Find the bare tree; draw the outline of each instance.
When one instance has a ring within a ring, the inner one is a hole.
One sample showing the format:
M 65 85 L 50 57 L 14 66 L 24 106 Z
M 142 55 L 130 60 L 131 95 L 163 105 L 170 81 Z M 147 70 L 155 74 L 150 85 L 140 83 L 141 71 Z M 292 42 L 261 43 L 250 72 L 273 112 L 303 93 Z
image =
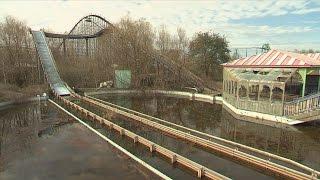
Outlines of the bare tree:
M 25 23 L 14 18 L 10 16 L 7 16 L 4 21 L 5 22 L 0 23 L 0 42 L 2 49 L 3 56 L 1 58 L 3 68 L 2 69 L 3 82 L 8 83 L 15 84 L 19 86 L 24 86 L 35 83 L 37 75 L 36 71 L 37 65 L 35 56 L 35 52 L 31 35 L 29 33 L 28 28 Z
M 170 49 L 173 49 L 172 44 L 173 46 L 173 39 L 167 29 L 165 25 L 162 25 L 158 31 L 158 36 L 156 42 L 156 48 L 158 48 L 160 52 L 161 53 L 165 55 L 168 54 Z

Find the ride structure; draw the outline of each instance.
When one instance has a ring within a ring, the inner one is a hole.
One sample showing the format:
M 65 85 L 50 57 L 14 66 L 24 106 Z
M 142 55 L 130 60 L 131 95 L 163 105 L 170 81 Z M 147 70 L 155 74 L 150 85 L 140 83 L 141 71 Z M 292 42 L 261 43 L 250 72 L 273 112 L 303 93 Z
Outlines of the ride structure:
M 45 75 L 50 87 L 53 92 L 59 94 L 57 95 L 63 96 L 70 95 L 70 92 L 68 87 L 61 79 L 56 65 L 50 49 L 49 48 L 47 43 L 43 32 L 41 31 L 31 31 L 39 57 L 41 61 L 42 66 L 45 73 Z
M 196 144 L 201 147 L 214 151 L 229 157 L 281 176 L 294 179 L 318 179 L 320 172 L 298 163 L 284 158 L 249 147 L 189 129 L 178 125 L 166 123 L 162 120 L 155 118 L 101 101 L 96 100 L 91 97 L 84 97 L 74 93 L 69 88 L 61 79 L 53 57 L 45 38 L 45 34 L 41 31 L 31 31 L 33 36 L 39 57 L 48 82 L 58 101 L 86 117 L 92 120 L 108 126 L 110 130 L 114 129 L 122 136 L 126 136 L 130 138 L 136 143 L 142 144 L 149 149 L 151 153 L 156 152 L 170 159 L 172 164 L 177 163 L 195 172 L 199 178 L 205 177 L 211 179 L 229 179 L 222 175 L 186 158 L 134 133 L 80 106 L 72 101 L 84 103 L 92 108 L 94 107 L 107 112 L 116 113 L 145 126 L 163 132 L 164 135 L 172 135 L 169 137 L 175 137 Z M 306 78 L 307 74 L 316 73 L 319 64 L 309 62 L 304 56 L 294 57 L 283 52 L 273 50 L 258 57 L 252 57 L 225 64 L 224 81 L 224 88 L 223 101 L 232 103 L 232 96 L 239 98 L 239 90 L 244 83 L 243 79 L 248 76 L 240 76 L 236 73 L 233 74 L 233 66 L 238 64 L 245 65 L 247 61 L 272 62 L 279 58 L 275 63 L 280 65 L 288 61 L 287 66 L 279 67 L 279 69 L 286 68 L 290 68 L 290 74 L 287 71 L 275 70 L 266 71 L 262 68 L 273 68 L 266 65 L 267 66 L 256 67 L 254 63 L 249 64 L 250 67 L 244 66 L 245 72 L 238 72 L 246 74 L 251 68 L 254 75 L 260 72 L 268 77 L 270 85 L 285 87 L 288 78 L 292 78 L 296 72 L 306 72 L 304 77 Z M 102 29 L 96 29 L 93 34 L 77 34 L 78 38 L 82 40 L 81 36 L 90 39 L 94 39 L 94 36 L 107 31 Z M 65 35 L 65 39 L 71 39 L 76 37 L 74 33 L 69 35 Z M 307 86 L 303 85 L 304 90 L 301 98 L 307 98 L 304 93 Z M 246 80 L 248 88 L 249 83 L 256 82 L 248 78 Z M 168 66 L 173 69 L 175 65 L 169 64 Z M 246 90 L 247 98 L 251 92 Z M 235 82 L 230 82 L 234 78 L 238 80 Z M 258 94 L 260 89 L 260 84 L 258 84 Z M 280 161 L 286 164 L 276 164 Z M 266 80 L 260 82 L 268 84 Z M 92 16 L 88 16 L 82 20 L 87 19 Z M 195 99 L 194 93 L 191 99 Z M 257 152 L 260 156 L 254 156 Z M 271 158 L 276 161 L 270 162 Z M 284 97 L 282 93 L 282 104 Z M 189 78 L 192 80 L 197 78 Z M 70 95 L 70 97 L 62 97 Z
M 56 50 L 63 52 L 63 57 L 67 60 L 68 51 L 76 52 L 74 53 L 79 56 L 93 57 L 98 51 L 102 51 L 99 45 L 99 38 L 112 32 L 117 31 L 117 28 L 104 18 L 98 15 L 89 15 L 80 19 L 70 31 L 69 33 L 63 34 L 48 32 L 44 32 L 45 36 L 51 40 L 55 41 L 56 46 Z M 197 91 L 202 91 L 206 88 L 210 89 L 214 89 L 213 87 L 207 86 L 205 82 L 200 78 L 185 68 L 169 59 L 169 58 L 157 53 L 150 55 L 149 59 L 155 67 L 154 69 L 158 69 L 160 68 L 164 69 L 165 75 L 167 80 L 173 79 L 171 77 L 176 77 L 183 82 L 186 86 L 199 89 Z M 156 77 L 159 73 L 154 72 L 154 74 Z
M 240 110 L 244 110 L 252 114 L 257 113 L 272 115 L 271 118 L 280 117 L 285 121 L 279 121 L 291 124 L 296 124 L 318 119 L 320 118 L 318 111 L 320 107 L 320 61 L 306 55 L 276 50 L 271 50 L 265 53 L 235 60 L 224 64 L 223 81 L 223 100 L 234 108 Z M 264 119 L 269 120 L 268 115 Z

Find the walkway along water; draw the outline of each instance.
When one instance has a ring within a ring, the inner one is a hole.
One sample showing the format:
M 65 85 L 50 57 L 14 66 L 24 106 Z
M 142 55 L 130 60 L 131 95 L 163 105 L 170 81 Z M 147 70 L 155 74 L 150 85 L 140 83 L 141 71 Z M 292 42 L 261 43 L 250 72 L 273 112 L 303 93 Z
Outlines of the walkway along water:
M 87 95 L 112 94 L 145 94 L 164 95 L 162 96 L 181 98 L 210 103 L 213 104 L 213 103 L 222 104 L 225 109 L 236 118 L 242 120 L 256 123 L 261 124 L 277 127 L 289 126 L 298 124 L 306 122 L 301 120 L 293 119 L 283 116 L 274 115 L 256 112 L 236 108 L 226 101 L 220 96 L 214 96 L 206 94 L 194 93 L 179 91 L 154 90 L 147 90 L 143 91 L 137 90 L 112 90 L 104 91 L 92 92 L 91 93 L 92 89 L 83 89 L 89 91 L 84 94 Z
M 247 153 L 264 159 L 270 161 L 272 160 L 277 162 L 278 163 L 289 166 L 293 166 L 299 169 L 307 171 L 311 173 L 312 174 L 315 170 L 308 167 L 304 165 L 289 159 L 270 153 L 238 143 L 231 141 L 212 135 L 202 132 L 183 126 L 164 120 L 148 115 L 139 112 L 120 106 L 95 98 L 91 96 L 86 96 L 91 99 L 107 105 L 127 112 L 156 122 L 178 129 L 193 135 L 225 145 L 231 148 L 241 150 Z
M 161 179 L 161 178 L 143 167 L 113 147 L 113 146 L 99 138 L 84 126 L 57 109 L 49 102 L 44 101 L 40 103 L 36 102 L 19 104 L 12 106 L 0 111 L 0 179 L 6 180 L 15 179 L 94 179 L 98 180 L 109 179 Z M 113 162 L 111 166 L 109 162 Z
M 286 126 L 279 128 L 239 120 L 235 118 L 219 104 L 209 104 L 204 102 L 192 101 L 187 99 L 162 96 L 136 95 L 123 95 L 119 94 L 105 95 L 96 95 L 97 98 L 128 108 L 159 118 L 163 120 L 183 126 L 212 135 L 216 136 L 236 142 L 281 156 L 303 164 L 319 171 L 320 169 L 320 159 L 318 155 L 320 152 L 320 142 L 318 136 L 320 132 L 320 122 L 310 122 L 306 124 L 295 126 Z
M 171 163 L 179 163 L 184 166 L 196 172 L 198 177 L 202 177 L 203 176 L 212 179 L 230 179 L 213 171 L 201 165 L 191 161 L 175 153 L 156 144 L 121 127 L 95 114 L 60 96 L 56 96 L 59 98 L 67 105 L 83 113 L 88 117 L 90 117 L 94 120 L 99 122 L 99 123 L 107 125 L 110 129 L 114 129 L 118 131 L 121 135 L 126 136 L 127 136 L 132 139 L 136 143 L 140 143 L 144 145 L 149 148 L 150 152 L 157 152 L 171 159 Z
M 66 96 L 70 94 L 70 91 L 67 85 L 62 81 L 60 77 L 52 55 L 44 36 L 43 32 L 39 31 L 31 31 L 32 34 L 35 41 L 36 46 L 38 54 L 42 63 L 43 68 L 48 82 L 53 92 L 57 97 Z M 143 138 L 142 142 L 146 142 L 152 152 L 154 150 L 165 155 L 169 153 L 173 163 L 178 162 L 184 165 L 197 172 L 199 178 L 200 177 L 204 176 L 212 179 L 229 179 L 217 173 L 191 161 L 171 152 L 172 151 L 167 151 L 159 146 L 153 143 L 148 141 L 143 141 Z M 122 127 L 120 132 L 123 136 L 126 133 Z M 136 141 L 141 143 L 140 139 L 142 138 L 140 138 Z M 139 137 L 135 135 L 134 138 Z M 112 126 L 113 127 L 113 123 Z
M 154 168 L 149 165 L 132 154 L 111 140 L 106 137 L 96 130 L 91 127 L 83 121 L 81 120 L 77 117 L 69 112 L 59 105 L 53 101 L 49 99 L 49 101 L 61 110 L 67 114 L 72 117 L 90 130 L 96 134 L 104 140 L 131 158 L 146 168 L 160 177 L 166 180 L 170 180 L 172 178 L 170 178 L 161 172 Z
M 185 140 L 198 144 L 198 145 L 223 154 L 227 156 L 237 158 L 235 159 L 240 160 L 260 168 L 271 171 L 277 174 L 281 174 L 283 176 L 298 179 L 307 179 L 314 178 L 320 173 L 316 171 L 312 171 L 309 175 L 274 163 L 253 156 L 235 149 L 230 148 L 204 139 L 172 128 L 168 127 L 138 116 L 123 111 L 106 105 L 95 101 L 88 98 L 79 96 L 80 95 L 72 94 L 76 97 L 82 100 L 95 105 L 98 107 L 102 107 L 109 110 L 140 122 L 146 125 L 167 133 Z
M 272 175 L 271 177 L 270 174 L 264 174 L 251 168 L 242 165 L 231 160 L 227 158 L 224 158 L 217 154 L 213 154 L 207 149 L 200 148 L 195 144 L 175 137 L 166 133 L 154 129 L 138 122 L 133 121 L 116 113 L 108 112 L 105 109 L 96 107 L 87 103 L 80 101 L 76 98 L 73 98 L 72 101 L 82 107 L 122 127 L 159 145 L 163 147 L 181 155 L 195 162 L 215 171 L 228 177 L 234 179 L 247 179 L 251 177 L 256 177 L 260 179 L 272 179 Z

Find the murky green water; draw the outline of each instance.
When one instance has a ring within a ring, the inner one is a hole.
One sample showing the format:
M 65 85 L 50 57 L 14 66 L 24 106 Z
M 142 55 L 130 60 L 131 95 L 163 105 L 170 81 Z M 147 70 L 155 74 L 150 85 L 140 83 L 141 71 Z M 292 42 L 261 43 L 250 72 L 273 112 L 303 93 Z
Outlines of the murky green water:
M 34 180 L 39 179 L 134 179 L 159 179 L 159 178 L 126 156 L 121 153 L 82 125 L 76 122 L 71 118 L 58 111 L 50 105 L 31 103 L 16 106 L 6 109 L 0 111 L 0 179 L 30 179 Z
M 75 110 L 68 107 L 65 107 L 66 109 L 74 114 L 75 114 L 92 127 L 97 130 L 104 135 L 128 151 L 144 161 L 153 167 L 157 169 L 173 179 L 194 179 L 197 175 L 193 172 L 187 171 L 187 170 L 175 165 L 171 165 L 171 163 L 166 159 L 162 157 L 152 153 L 150 153 L 148 147 L 143 146 L 139 144 L 135 144 L 132 140 L 126 137 L 121 136 L 119 133 L 114 131 L 115 130 L 110 131 L 109 128 L 102 125 L 96 122 L 94 122 L 81 115 Z M 97 113 L 98 111 L 96 108 L 88 107 L 82 104 L 83 107 L 87 108 L 93 112 Z
M 88 130 L 48 104 L 39 106 L 36 102 L 16 106 L 0 111 L 0 179 L 153 179 L 157 177 L 120 153 Z M 98 97 L 113 103 L 126 107 L 172 122 L 215 135 L 284 156 L 300 162 L 314 168 L 320 169 L 320 157 L 319 122 L 311 123 L 293 128 L 275 128 L 235 119 L 219 105 L 197 102 L 182 99 L 161 97 L 102 96 Z M 206 151 L 191 144 L 168 136 L 136 123 L 131 122 L 115 116 L 113 120 L 122 126 L 131 130 L 138 134 L 209 168 L 234 179 L 249 179 L 253 177 L 257 179 L 268 179 L 272 178 L 245 166 Z M 98 124 L 84 119 L 88 123 L 103 134 L 160 171 L 175 179 L 194 179 L 195 176 L 183 169 L 172 165 L 158 155 L 152 154 L 143 146 L 135 144 L 130 140 L 121 136 Z
M 227 139 L 260 149 L 289 158 L 316 169 L 320 171 L 320 121 L 305 124 L 291 127 L 277 128 L 236 119 L 218 104 L 212 104 L 201 102 L 193 102 L 189 100 L 183 99 L 163 97 L 145 97 L 123 96 L 120 95 L 115 97 L 101 95 L 97 97 L 122 106 L 150 115 L 178 124 Z
M 107 115 L 109 120 L 143 137 L 183 156 L 191 160 L 228 177 L 235 179 L 248 179 L 252 177 L 256 177 L 260 179 L 272 179 L 272 178 L 262 173 L 237 163 L 229 159 L 224 158 L 214 154 L 196 146 L 192 143 L 185 142 L 180 139 L 177 139 L 145 126 L 141 124 L 126 120 L 126 119 L 117 115 L 113 114 L 106 113 L 103 109 L 97 108 L 83 102 L 79 104 L 85 108 L 101 116 Z M 132 105 L 132 101 L 126 99 L 120 102 L 128 103 Z M 123 146 L 126 147 L 126 145 Z

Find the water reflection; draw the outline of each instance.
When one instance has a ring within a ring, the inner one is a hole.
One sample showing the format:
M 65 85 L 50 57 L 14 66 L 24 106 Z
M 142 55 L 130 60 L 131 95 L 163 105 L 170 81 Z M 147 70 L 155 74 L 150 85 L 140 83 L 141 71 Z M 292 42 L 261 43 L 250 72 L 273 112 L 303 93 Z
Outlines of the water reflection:
M 264 150 L 270 152 L 292 159 L 314 168 L 320 170 L 320 136 L 320 121 L 297 126 L 294 128 L 277 128 L 249 122 L 236 119 L 224 109 L 221 105 L 198 102 L 193 102 L 188 100 L 182 99 L 163 97 L 138 97 L 126 96 L 108 97 L 99 95 L 98 98 L 105 99 L 113 103 L 129 108 L 166 120 L 211 134 Z
M 74 123 L 72 119 L 51 106 L 47 106 L 34 103 L 30 103 L 16 106 L 0 111 L 0 179 L 158 179 L 158 177 L 141 167 L 135 162 L 122 154 L 100 138 L 78 123 Z
M 171 136 L 165 135 L 161 132 L 141 124 L 133 121 L 129 121 L 125 118 L 119 115 L 115 115 L 114 113 L 107 112 L 103 109 L 94 107 L 86 103 L 80 103 L 81 106 L 103 116 L 124 128 L 129 130 L 153 142 L 173 151 L 202 165 L 220 173 L 226 176 L 231 178 L 244 179 L 248 179 L 252 177 L 255 177 L 259 179 L 273 179 L 266 175 L 256 171 L 252 169 L 229 160 L 213 154 L 196 146 L 192 143 L 186 142 Z M 149 106 L 143 103 L 140 104 L 143 109 L 147 111 L 149 110 L 155 112 L 155 106 L 156 101 L 152 100 L 153 105 Z M 135 105 L 134 101 L 131 103 L 124 103 L 125 99 L 117 99 L 118 103 L 123 105 L 124 104 Z M 180 119 L 183 120 L 183 117 Z M 126 145 L 126 149 L 128 149 Z
M 195 175 L 194 172 L 190 172 L 185 169 L 179 168 L 175 168 L 178 166 L 172 166 L 170 162 L 167 162 L 168 160 L 156 155 L 150 153 L 148 149 L 144 146 L 139 144 L 134 143 L 131 138 L 126 138 L 113 130 L 111 131 L 105 126 L 87 119 L 87 117 L 80 115 L 83 120 L 92 127 L 116 143 L 147 163 L 161 172 L 163 172 L 170 177 L 174 179 L 194 179 Z M 130 123 L 126 123 L 126 121 L 122 119 L 117 115 L 113 114 L 108 114 L 108 116 L 112 116 L 115 121 L 122 121 L 120 125 L 129 129 L 135 128 L 139 133 L 147 135 L 151 133 L 154 137 L 163 139 L 164 142 L 169 142 L 162 136 L 154 136 L 153 132 L 152 134 L 149 128 L 134 125 Z M 89 110 L 98 114 L 103 114 L 104 113 L 97 108 L 93 108 L 84 104 L 81 104 L 82 106 Z M 71 113 L 77 114 L 77 111 L 71 108 L 67 108 Z
M 26 104 L 15 105 L 13 108 L 10 108 L 0 111 L 0 135 L 1 149 L 0 154 L 6 154 L 6 152 L 10 152 L 10 153 L 22 150 L 27 151 L 31 150 L 32 146 L 31 146 L 38 138 L 40 136 L 53 134 L 60 126 L 70 123 L 74 123 L 74 120 L 61 114 L 59 112 L 48 107 L 46 103 L 38 104 L 40 103 L 30 103 Z M 0 158 L 4 158 L 1 155 Z M 50 132 L 48 131 L 50 128 Z
M 36 133 L 39 128 L 39 124 L 41 116 L 41 112 L 40 107 L 36 104 L 30 104 L 26 107 L 22 106 L 18 106 L 14 108 L 6 109 L 0 112 L 0 170 L 2 170 L 8 162 L 12 159 L 17 156 L 21 153 L 26 153 L 30 152 L 32 148 L 31 144 L 33 144 L 37 138 L 37 134 Z

